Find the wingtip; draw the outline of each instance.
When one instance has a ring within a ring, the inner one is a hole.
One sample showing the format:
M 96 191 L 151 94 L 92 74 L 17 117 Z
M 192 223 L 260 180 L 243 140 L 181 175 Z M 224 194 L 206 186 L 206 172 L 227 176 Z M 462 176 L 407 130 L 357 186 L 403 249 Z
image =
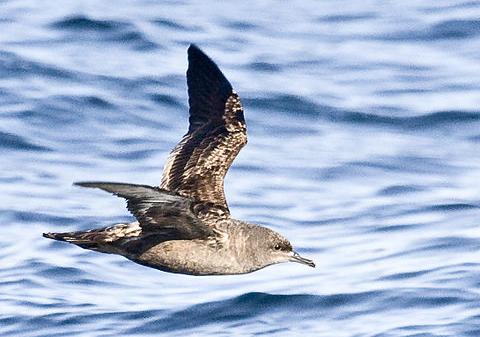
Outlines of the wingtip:
M 53 233 L 49 232 L 47 233 L 42 233 L 42 236 L 45 238 L 53 239 L 55 240 L 59 240 L 58 235 L 57 237 L 57 233 Z
M 214 64 L 216 68 L 216 66 L 215 62 L 200 48 L 196 45 L 191 43 L 187 51 L 188 59 L 189 63 L 193 62 L 198 63 L 196 62 Z
M 109 184 L 113 184 L 110 182 L 104 182 L 92 181 L 88 182 L 83 181 L 79 182 L 75 182 L 74 181 L 73 186 L 76 186 L 90 188 L 97 188 L 101 185 Z
M 92 186 L 88 186 L 92 183 L 88 182 L 75 182 L 71 185 L 75 186 L 84 187 L 90 187 Z
M 208 55 L 195 44 L 190 44 L 188 51 L 187 83 L 189 88 L 189 95 L 201 91 L 203 95 L 210 96 L 218 95 L 220 91 L 222 110 L 226 100 L 233 90 L 232 86 L 218 66 Z
M 199 52 L 200 53 L 205 54 L 196 44 L 192 43 L 188 46 L 187 52 L 189 55 L 193 53 Z

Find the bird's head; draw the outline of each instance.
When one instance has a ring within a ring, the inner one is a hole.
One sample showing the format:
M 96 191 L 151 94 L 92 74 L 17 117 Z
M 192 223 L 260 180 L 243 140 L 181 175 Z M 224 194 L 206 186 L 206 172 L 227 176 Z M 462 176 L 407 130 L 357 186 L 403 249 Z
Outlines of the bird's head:
M 258 241 L 258 246 L 262 248 L 257 252 L 257 257 L 260 261 L 259 262 L 265 266 L 277 263 L 288 262 L 295 262 L 304 264 L 311 267 L 315 267 L 315 263 L 311 260 L 303 257 L 293 250 L 291 243 L 284 237 L 278 233 L 265 227 L 261 227 L 263 233 L 257 237 Z

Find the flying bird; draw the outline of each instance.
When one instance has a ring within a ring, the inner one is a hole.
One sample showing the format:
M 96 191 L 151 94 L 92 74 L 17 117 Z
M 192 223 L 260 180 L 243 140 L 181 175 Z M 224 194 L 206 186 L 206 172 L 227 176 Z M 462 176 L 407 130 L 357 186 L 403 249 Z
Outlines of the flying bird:
M 271 229 L 232 218 L 224 194 L 224 178 L 235 157 L 247 142 L 246 126 L 241 102 L 231 85 L 215 63 L 195 45 L 188 47 L 188 62 L 187 79 L 189 102 L 189 130 L 169 155 L 163 171 L 160 187 L 124 183 L 102 182 L 76 182 L 78 186 L 100 189 L 126 199 L 128 209 L 137 221 L 84 231 L 57 233 L 44 233 L 43 237 L 68 242 L 89 250 L 121 255 L 136 263 L 168 272 L 195 275 L 221 275 L 249 273 L 273 264 L 291 261 L 314 267 L 314 262 L 299 255 L 286 238 Z

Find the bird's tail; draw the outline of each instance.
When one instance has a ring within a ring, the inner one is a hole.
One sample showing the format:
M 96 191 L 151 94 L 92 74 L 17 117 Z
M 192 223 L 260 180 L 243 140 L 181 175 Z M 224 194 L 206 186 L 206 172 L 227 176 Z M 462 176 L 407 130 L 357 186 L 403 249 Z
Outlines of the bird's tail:
M 71 232 L 55 233 L 51 232 L 47 233 L 43 233 L 43 237 L 56 240 L 61 241 L 72 243 L 86 249 L 98 250 L 98 246 L 101 241 L 97 231 L 87 231 L 85 232 L 79 231 L 77 232 Z
M 60 241 L 68 242 L 76 245 L 82 248 L 107 253 L 118 253 L 118 248 L 116 244 L 123 239 L 126 239 L 139 236 L 141 232 L 141 228 L 138 222 L 134 222 L 132 223 L 123 223 L 101 228 L 83 231 L 56 233 L 43 233 L 43 237 Z
M 50 232 L 48 233 L 43 233 L 43 237 L 52 239 L 60 241 L 66 241 L 66 236 L 67 238 L 69 233 L 56 233 Z

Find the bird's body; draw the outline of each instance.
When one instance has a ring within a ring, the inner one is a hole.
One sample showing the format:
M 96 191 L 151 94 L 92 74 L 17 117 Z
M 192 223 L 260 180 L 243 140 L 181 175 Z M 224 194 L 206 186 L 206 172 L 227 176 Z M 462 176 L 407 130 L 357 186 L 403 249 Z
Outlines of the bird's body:
M 232 219 L 230 221 L 226 221 L 222 224 L 217 225 L 218 230 L 225 239 L 217 241 L 216 239 L 204 240 L 176 240 L 168 241 L 153 247 L 133 259 L 135 262 L 166 271 L 196 275 L 219 275 L 248 273 L 257 270 L 266 266 L 263 262 L 258 260 L 258 253 L 251 246 L 262 231 L 269 229 Z
M 129 210 L 138 221 L 85 231 L 61 233 L 45 233 L 45 237 L 72 243 L 86 249 L 121 255 L 137 263 L 164 271 L 194 275 L 220 275 L 248 273 L 275 263 L 292 261 L 314 266 L 312 261 L 301 257 L 293 251 L 291 244 L 279 234 L 267 228 L 231 218 L 225 197 L 223 186 L 224 177 L 235 157 L 247 141 L 243 110 L 238 96 L 216 65 L 199 49 L 193 45 L 188 49 L 189 65 L 187 76 L 190 110 L 190 126 L 187 133 L 171 153 L 166 163 L 160 187 L 119 183 L 97 182 L 76 183 L 80 186 L 101 189 L 126 199 Z
M 66 233 L 49 233 L 44 235 L 50 238 L 74 243 L 84 248 L 101 252 L 121 255 L 137 263 L 167 272 L 195 275 L 223 275 L 248 273 L 265 267 L 276 262 L 265 263 L 263 254 L 253 248 L 268 237 L 271 231 L 267 228 L 234 219 L 229 219 L 215 223 L 216 231 L 221 235 L 204 239 L 176 240 L 170 240 L 164 241 L 160 238 L 142 231 L 138 222 L 119 224 L 113 226 L 86 231 Z

